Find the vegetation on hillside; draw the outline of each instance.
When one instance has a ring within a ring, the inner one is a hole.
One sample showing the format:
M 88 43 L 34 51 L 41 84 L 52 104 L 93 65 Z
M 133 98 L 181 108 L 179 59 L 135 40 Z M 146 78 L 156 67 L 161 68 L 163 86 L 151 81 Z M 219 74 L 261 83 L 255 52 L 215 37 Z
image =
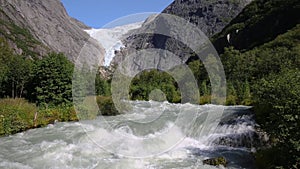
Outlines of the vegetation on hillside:
M 247 6 L 244 9 L 236 18 L 231 21 L 229 25 L 224 28 L 223 31 L 213 36 L 212 41 L 216 48 L 220 52 L 224 52 L 224 47 L 234 46 L 235 49 L 242 50 L 248 50 L 252 49 L 257 46 L 261 45 L 274 39 L 279 35 L 284 33 L 288 30 L 296 26 L 300 21 L 300 5 L 298 0 L 254 0 Z M 229 42 L 227 40 L 227 35 L 230 35 Z
M 175 103 L 180 102 L 181 97 L 180 94 L 176 81 L 172 77 L 172 76 L 165 72 L 163 72 L 156 70 L 148 70 L 150 71 L 145 71 L 140 74 L 134 78 L 131 82 L 130 90 L 129 94 L 130 94 L 132 100 L 145 100 L 156 99 L 154 98 L 149 98 L 149 96 L 154 89 L 162 91 L 165 95 L 165 99 L 164 96 L 160 97 L 163 100 L 156 100 L 159 101 L 167 101 Z
M 257 120 L 261 127 L 271 135 L 272 145 L 272 149 L 260 150 L 257 154 L 257 159 L 260 168 L 298 168 L 300 164 L 300 150 L 299 119 L 300 113 L 299 109 L 300 95 L 300 88 L 299 83 L 300 72 L 299 68 L 300 64 L 300 25 L 297 25 L 295 28 L 284 34 L 279 36 L 274 40 L 261 46 L 247 52 L 242 53 L 231 48 L 226 50 L 223 56 L 229 63 L 225 64 L 225 71 L 227 71 L 227 76 L 230 83 L 234 84 L 233 87 L 237 89 L 242 86 L 240 82 L 247 81 L 250 85 L 250 89 L 252 98 L 251 101 L 254 106 L 255 113 Z M 274 154 L 270 155 L 270 150 Z
M 296 68 L 297 69 L 287 69 L 283 70 L 279 73 L 273 73 L 263 78 L 258 82 L 254 93 L 256 101 L 255 104 L 255 110 L 257 122 L 262 125 L 260 126 L 270 134 L 273 146 L 269 149 L 265 149 L 261 150 L 256 154 L 258 167 L 263 168 L 300 168 L 300 130 L 299 132 L 300 118 L 300 70 Z
M 231 105 L 241 104 L 246 105 L 253 105 L 257 122 L 271 137 L 271 147 L 260 150 L 255 154 L 258 168 L 300 168 L 300 136 L 299 131 L 300 103 L 300 36 L 299 11 L 300 5 L 298 0 L 255 0 L 220 33 L 213 38 L 214 43 L 221 52 L 221 59 L 226 73 L 227 83 L 227 99 L 226 104 Z M 37 60 L 31 60 L 23 56 L 14 55 L 5 38 L 0 38 L 0 98 L 13 98 L 0 100 L 0 135 L 7 135 L 26 130 L 33 127 L 44 126 L 55 121 L 73 121 L 78 119 L 72 104 L 72 79 L 74 65 L 61 54 L 52 53 L 47 57 Z M 156 99 L 160 101 L 167 100 L 171 102 L 180 102 L 181 94 L 177 83 L 168 73 L 155 70 L 149 70 L 141 73 L 132 80 L 129 93 L 132 100 L 143 100 Z M 110 89 L 110 80 L 105 80 L 97 73 L 95 81 L 96 94 L 99 95 L 96 100 L 99 106 L 100 111 L 83 118 L 93 118 L 98 115 L 118 115 L 117 111 L 113 104 Z M 198 59 L 187 63 L 196 78 L 201 96 L 199 102 L 200 104 L 210 103 L 211 88 L 209 79 L 203 64 Z M 162 95 L 156 98 L 151 96 L 153 90 Z M 233 35 L 228 43 L 225 37 L 229 34 Z M 83 95 L 93 97 L 93 93 L 83 93 Z M 92 74 L 87 71 L 86 78 Z M 89 84 L 82 84 L 90 88 Z M 29 102 L 19 98 L 26 98 Z M 81 110 L 87 110 L 83 106 Z
M 0 99 L 0 136 L 13 134 L 37 127 L 43 127 L 49 124 L 53 124 L 56 120 L 57 122 L 72 121 L 77 121 L 77 115 L 75 111 L 72 106 L 64 105 L 56 106 L 52 106 L 47 108 L 43 107 L 37 107 L 34 103 L 30 103 L 23 99 L 17 98 L 19 99 Z
M 264 0 L 260 1 L 256 0 L 246 7 L 240 15 L 236 18 L 220 33 L 214 36 L 213 40 L 218 50 L 223 52 L 221 57 L 226 73 L 229 85 L 228 92 L 234 91 L 238 94 L 245 84 L 249 84 L 250 94 L 250 101 L 254 108 L 256 119 L 261 128 L 268 132 L 271 138 L 271 147 L 260 150 L 255 154 L 258 168 L 300 168 L 300 137 L 299 133 L 300 99 L 300 87 L 299 85 L 300 67 L 300 3 L 296 0 L 278 0 L 274 1 L 270 0 Z M 230 38 L 228 44 L 226 37 L 230 33 Z M 228 47 L 223 49 L 222 47 Z
M 34 60 L 14 54 L 7 42 L 4 38 L 0 38 L 0 99 L 0 126 L 0 136 L 12 134 L 32 128 L 44 126 L 55 122 L 56 121 L 74 121 L 78 120 L 77 113 L 73 107 L 72 92 L 72 82 L 74 65 L 62 54 L 51 53 L 46 57 Z M 114 107 L 109 91 L 110 87 L 108 82 L 102 79 L 98 73 L 95 81 L 97 94 L 104 96 L 96 98 L 102 115 L 115 115 L 118 113 Z M 95 115 L 99 115 L 99 112 L 95 112 Z
M 71 104 L 72 100 L 72 83 L 73 71 L 74 67 L 72 63 L 62 54 L 57 54 L 51 53 L 48 57 L 38 60 L 34 64 L 32 74 L 32 78 L 30 82 L 30 85 L 33 90 L 30 94 L 30 99 L 36 101 L 37 105 L 42 105 L 43 103 L 55 105 L 64 104 Z
M 300 59 L 300 29 L 299 18 L 300 14 L 298 10 L 300 6 L 299 1 L 292 0 L 286 1 L 254 1 L 228 26 L 218 35 L 214 38 L 225 36 L 233 31 L 240 35 L 232 38 L 232 42 L 236 41 L 237 45 L 233 44 L 227 43 L 220 56 L 226 73 L 227 83 L 227 104 L 232 105 L 240 104 L 247 105 L 253 105 L 257 121 L 263 129 L 269 133 L 271 137 L 271 147 L 259 150 L 255 155 L 257 159 L 258 168 L 300 168 L 299 120 L 300 113 L 299 108 L 300 97 L 299 77 Z M 132 83 L 131 93 L 134 98 L 146 99 L 151 91 L 147 91 L 147 87 L 152 88 L 159 88 L 155 84 L 160 81 L 159 77 L 153 78 L 158 73 L 155 71 L 147 71 L 136 77 L 137 82 Z M 207 74 L 203 65 L 199 60 L 195 60 L 188 63 L 196 78 L 202 98 L 204 97 L 207 102 L 199 100 L 204 103 L 210 102 L 210 83 Z M 175 86 L 171 80 L 166 83 Z
M 6 14 L 0 8 L 0 37 L 4 39 L 8 42 L 10 42 L 10 44 L 15 50 L 19 49 L 17 53 L 22 53 L 22 55 L 28 57 L 37 58 L 41 55 L 40 51 L 44 51 L 45 52 L 50 51 L 48 48 L 36 39 L 33 36 L 28 30 L 18 26 L 15 24 L 5 19 L 2 19 L 2 17 L 6 18 Z

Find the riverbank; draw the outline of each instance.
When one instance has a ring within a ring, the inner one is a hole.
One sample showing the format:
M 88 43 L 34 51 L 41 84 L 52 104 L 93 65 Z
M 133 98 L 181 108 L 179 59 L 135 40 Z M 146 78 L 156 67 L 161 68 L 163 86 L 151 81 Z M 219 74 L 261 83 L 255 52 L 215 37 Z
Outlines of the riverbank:
M 76 112 L 73 107 L 69 105 L 65 105 L 49 107 L 38 107 L 34 104 L 27 101 L 23 99 L 0 99 L 0 136 L 6 136 L 14 134 L 35 128 L 40 128 L 56 122 L 61 122 L 78 121 L 78 118 Z M 280 154 L 286 151 L 291 150 L 291 148 L 284 148 L 292 145 L 288 144 L 285 144 L 272 135 L 271 136 L 271 141 L 269 147 L 265 147 L 265 149 L 259 149 L 254 155 L 256 164 L 259 168 L 263 168 L 272 164 L 276 164 L 275 159 L 281 160 L 280 156 L 273 156 L 273 154 Z M 114 107 L 111 97 L 107 96 L 98 96 L 97 101 L 100 111 L 98 115 L 101 113 L 105 116 L 109 116 L 118 115 L 117 111 Z M 268 116 L 266 111 L 275 110 L 271 112 L 275 113 L 275 112 L 279 113 L 280 111 L 275 109 L 271 107 L 267 107 L 256 105 L 252 110 L 255 114 L 256 119 L 260 125 L 265 123 L 264 117 Z M 266 126 L 262 125 L 263 129 Z M 273 100 L 273 104 L 279 104 L 275 103 Z M 297 159 L 297 156 L 294 157 Z
M 61 122 L 78 121 L 78 117 L 73 105 L 69 105 L 49 106 L 39 107 L 34 104 L 29 102 L 21 98 L 16 99 L 0 99 L 0 136 L 6 136 L 14 134 L 25 131 L 30 129 L 44 127 L 50 124 L 54 124 L 56 122 Z M 101 114 L 107 116 L 112 115 L 117 115 L 117 111 L 114 107 L 111 97 L 102 96 L 98 96 L 97 101 L 100 111 L 104 113 Z
M 23 99 L 0 99 L 0 136 L 6 136 L 17 133 L 25 131 L 29 129 L 44 127 L 50 124 L 57 122 L 77 121 L 76 113 L 72 106 L 66 105 L 57 106 L 49 107 L 38 107 L 34 104 L 27 101 Z

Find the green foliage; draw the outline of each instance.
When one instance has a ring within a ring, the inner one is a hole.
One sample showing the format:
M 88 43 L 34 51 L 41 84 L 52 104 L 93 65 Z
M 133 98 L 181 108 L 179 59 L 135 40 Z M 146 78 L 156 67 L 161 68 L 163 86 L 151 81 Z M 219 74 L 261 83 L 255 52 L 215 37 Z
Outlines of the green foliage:
M 248 4 L 244 9 L 236 18 L 232 20 L 230 24 L 218 34 L 214 35 L 212 39 L 215 46 L 219 52 L 223 52 L 224 47 L 228 47 L 232 44 L 236 49 L 243 50 L 249 50 L 255 47 L 272 40 L 279 35 L 296 26 L 300 21 L 300 4 L 298 0 L 255 0 Z M 227 42 L 227 35 L 230 34 L 230 43 Z
M 191 71 L 192 71 L 195 78 L 199 87 L 200 91 L 200 96 L 207 96 L 211 94 L 210 83 L 210 82 L 208 78 L 208 74 L 205 67 L 204 67 L 203 63 L 199 60 L 196 60 L 189 63 L 188 64 L 189 67 Z M 209 101 L 210 99 L 206 100 Z M 209 103 L 208 101 L 207 103 Z
M 100 110 L 100 114 L 104 116 L 112 116 L 120 114 L 116 108 L 115 107 L 111 96 L 98 96 L 96 100 Z
M 197 60 L 193 61 L 189 63 L 188 64 L 189 67 L 193 73 L 195 78 L 196 78 L 198 84 L 199 86 L 202 82 L 207 80 L 208 76 L 207 72 L 203 64 L 200 60 Z
M 252 45 L 256 47 L 248 51 L 241 51 L 237 50 L 232 47 L 226 48 L 223 55 L 220 56 L 223 63 L 228 81 L 228 91 L 227 104 L 254 104 L 257 121 L 271 136 L 273 143 L 272 147 L 267 149 L 258 151 L 256 154 L 257 163 L 259 168 L 299 168 L 300 155 L 299 114 L 300 89 L 299 84 L 300 46 L 300 25 L 297 26 L 285 33 L 278 36 L 273 40 L 260 46 L 255 46 L 260 43 L 268 40 L 273 36 L 268 35 L 257 41 L 253 41 Z M 263 13 L 256 12 L 271 8 L 278 2 L 276 9 L 270 9 L 269 14 L 276 11 L 287 9 L 279 5 L 290 5 L 296 1 L 254 1 L 242 14 L 238 18 L 244 17 L 252 18 L 244 24 L 253 25 L 265 19 L 260 17 Z M 261 4 L 268 6 L 261 8 Z M 275 34 L 279 32 L 269 32 Z M 231 29 L 228 26 L 227 30 Z M 247 36 L 250 36 L 248 31 Z M 265 27 L 259 27 L 262 29 Z
M 3 100 L 0 100 L 0 135 L 7 135 L 12 134 L 23 131 L 32 127 L 33 125 L 34 113 L 35 113 L 37 109 L 34 104 L 31 104 L 22 99 L 7 99 Z
M 93 95 L 92 94 L 91 90 L 94 88 L 88 88 L 90 87 L 94 87 L 89 84 L 91 78 L 93 78 L 92 75 L 90 68 L 88 68 L 88 66 L 86 63 L 81 66 L 83 67 L 77 67 L 74 69 L 72 85 L 73 99 L 74 99 L 73 101 L 77 104 L 81 104 L 84 100 L 85 97 L 89 95 Z
M 297 164 L 299 168 L 300 160 L 300 133 L 299 129 L 300 121 L 300 73 L 299 69 L 290 69 L 288 70 L 284 70 L 278 74 L 271 74 L 266 77 L 261 79 L 257 85 L 254 94 L 256 100 L 255 105 L 255 109 L 257 120 L 262 126 L 272 137 L 276 139 L 275 146 L 273 150 L 279 152 L 276 154 L 285 154 L 279 158 L 278 156 L 267 156 L 268 160 L 271 160 L 273 166 L 280 166 L 286 168 L 297 168 L 292 166 Z M 266 153 L 271 150 L 265 150 L 260 153 Z
M 62 105 L 54 107 L 42 108 L 37 108 L 35 104 L 29 103 L 23 99 L 0 99 L 0 136 L 13 134 L 27 130 L 32 128 L 41 127 L 45 126 L 49 124 L 52 124 L 56 121 L 60 122 L 69 121 L 77 121 L 77 115 L 73 107 L 66 105 Z M 36 120 L 35 118 L 36 115 Z
M 56 54 L 52 53 L 47 57 L 41 60 L 37 61 L 34 67 L 33 72 L 33 77 L 32 86 L 34 89 L 32 98 L 36 101 L 38 105 L 49 104 L 57 105 L 66 103 L 67 104 L 72 102 L 72 83 L 73 71 L 74 65 L 62 54 Z
M 13 54 L 11 50 L 8 45 L 8 44 L 5 39 L 1 38 L 0 39 L 0 87 L 1 91 L 0 92 L 0 96 L 3 96 L 4 93 L 3 84 L 6 81 L 7 77 L 7 73 L 9 68 L 7 64 L 6 64 L 8 61 L 10 57 L 12 57 Z
M 168 101 L 173 103 L 180 102 L 180 93 L 178 89 L 176 81 L 169 74 L 165 72 L 161 72 L 156 70 L 152 70 L 148 71 L 145 71 L 140 74 L 137 76 L 131 81 L 130 92 L 131 99 L 136 100 L 149 100 L 149 95 L 153 90 L 158 89 L 162 91 L 165 94 Z
M 40 107 L 38 111 L 37 118 L 34 125 L 36 125 L 33 127 L 43 127 L 49 125 L 47 124 L 52 124 L 56 122 L 61 122 L 76 121 L 78 120 L 76 111 L 75 110 L 73 107 L 74 106 L 66 105 L 63 104 L 58 106 L 44 107 Z
M 95 86 L 96 94 L 98 95 L 107 96 L 111 95 L 110 86 L 109 82 L 108 81 L 103 79 L 100 74 L 99 72 L 96 76 L 95 82 Z
M 25 88 L 28 83 L 30 79 L 30 75 L 32 70 L 32 61 L 28 59 L 23 58 L 19 56 L 13 56 L 11 59 L 11 61 L 7 63 L 7 64 L 9 68 L 7 73 L 6 88 L 6 94 L 9 95 L 8 92 L 12 93 L 11 94 L 11 97 L 14 98 L 18 97 L 20 98 L 24 96 L 24 92 Z
M 254 84 L 261 79 L 273 73 L 278 73 L 285 69 L 294 69 L 300 66 L 300 36 L 299 38 L 300 31 L 300 25 L 297 25 L 296 27 L 286 33 L 279 36 L 274 40 L 257 47 L 249 51 L 243 53 L 237 50 L 232 47 L 226 48 L 224 54 L 221 55 L 221 59 L 225 70 L 228 84 L 227 91 L 229 98 L 227 98 L 228 102 L 227 104 L 237 104 L 252 105 L 252 94 Z
M 234 88 L 233 84 L 229 82 L 227 85 L 227 92 L 226 105 L 234 105 L 238 104 L 238 95 L 235 88 Z
M 282 29 L 278 32 L 269 30 L 270 32 L 262 36 L 260 40 L 253 40 L 247 47 L 256 47 L 247 51 L 243 51 L 237 50 L 232 47 L 226 48 L 221 56 L 221 59 L 224 66 L 227 78 L 227 104 L 235 104 L 254 105 L 257 122 L 270 134 L 273 141 L 272 147 L 264 150 L 260 150 L 256 155 L 257 159 L 258 167 L 263 168 L 299 168 L 300 160 L 300 146 L 299 123 L 300 109 L 299 105 L 300 97 L 299 76 L 300 54 L 300 25 L 297 25 L 287 32 L 275 37 L 272 35 L 277 35 Z M 295 8 L 299 8 L 299 2 L 292 1 L 254 1 L 233 21 L 240 25 L 244 20 L 248 20 L 244 24 L 248 26 L 238 26 L 248 28 L 266 20 L 266 16 L 276 16 L 271 13 L 287 10 L 293 11 Z M 234 28 L 235 24 L 230 24 L 232 25 L 224 29 L 229 31 Z M 291 4 L 298 4 L 290 9 L 285 6 L 291 6 Z M 251 33 L 247 32 L 247 38 L 251 38 Z M 260 46 L 256 45 L 266 41 L 268 42 Z M 269 41 L 273 36 L 275 40 Z M 266 28 L 260 25 L 260 29 Z M 290 17 L 285 19 L 289 21 Z
M 32 61 L 21 56 L 14 55 L 12 51 L 10 49 L 6 41 L 2 38 L 0 38 L 0 44 L 1 42 L 0 51 L 0 74 L 1 72 L 0 79 L 0 97 L 13 97 L 11 98 L 21 97 L 25 96 L 26 91 L 27 93 L 26 86 L 30 79 L 31 68 L 32 66 Z
M 188 63 L 188 65 L 192 72 L 197 82 L 199 88 L 200 94 L 200 98 L 199 103 L 202 105 L 211 103 L 211 87 L 210 82 L 207 71 L 203 64 L 200 60 L 195 60 L 193 61 Z
M 226 49 L 224 53 L 221 57 L 225 70 L 228 81 L 228 91 L 227 104 L 239 104 L 250 105 L 254 104 L 257 121 L 261 126 L 265 130 L 271 135 L 273 142 L 272 148 L 261 150 L 256 154 L 258 167 L 263 168 L 295 168 L 299 167 L 299 152 L 300 148 L 299 121 L 299 113 L 300 89 L 299 84 L 300 46 L 300 24 L 271 41 L 246 52 L 238 51 L 231 47 Z

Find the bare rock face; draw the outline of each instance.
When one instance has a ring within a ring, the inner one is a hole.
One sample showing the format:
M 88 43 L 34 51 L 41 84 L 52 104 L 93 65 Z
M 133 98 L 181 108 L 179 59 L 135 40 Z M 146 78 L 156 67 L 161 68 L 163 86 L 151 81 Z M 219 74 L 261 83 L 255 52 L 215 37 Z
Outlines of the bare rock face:
M 70 60 L 74 62 L 77 58 L 83 46 L 87 46 L 91 50 L 85 50 L 90 52 L 86 55 L 99 55 L 104 54 L 103 49 L 98 42 L 90 37 L 82 28 L 89 28 L 82 23 L 69 16 L 66 11 L 60 0 L 0 0 L 1 10 L 6 14 L 7 20 L 9 20 L 20 27 L 28 29 L 33 36 L 52 50 L 56 52 L 61 52 L 65 54 Z
M 177 16 L 196 26 L 200 30 L 209 38 L 221 31 L 234 18 L 242 11 L 244 7 L 253 0 L 176 0 L 166 8 L 162 13 L 173 15 Z M 181 58 L 183 62 L 186 62 L 193 53 L 193 51 L 186 46 L 181 42 L 176 41 L 173 37 L 168 37 L 155 34 L 138 34 L 133 31 L 131 36 L 124 40 L 125 48 L 121 51 L 117 53 L 112 63 L 114 66 L 121 62 L 128 55 L 138 50 L 152 48 L 167 50 L 177 55 Z M 167 32 L 173 29 L 173 25 L 168 25 L 167 21 L 160 21 L 161 19 L 160 15 L 149 18 L 137 32 L 144 29 L 145 30 L 147 26 L 153 29 L 159 29 Z M 178 29 L 185 29 L 184 27 Z
M 209 37 L 219 32 L 234 18 L 241 12 L 244 7 L 253 0 L 175 0 L 172 4 L 167 7 L 162 13 L 172 14 L 181 17 L 198 26 L 199 29 L 203 32 Z

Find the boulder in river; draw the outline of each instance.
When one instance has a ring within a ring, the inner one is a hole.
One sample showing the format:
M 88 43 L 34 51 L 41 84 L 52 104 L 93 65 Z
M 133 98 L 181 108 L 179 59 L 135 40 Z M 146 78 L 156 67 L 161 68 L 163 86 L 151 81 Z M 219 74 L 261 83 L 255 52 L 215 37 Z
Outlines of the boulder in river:
M 228 163 L 226 159 L 223 157 L 217 157 L 215 158 L 214 158 L 203 160 L 203 164 L 206 165 L 204 164 L 209 165 L 218 166 L 223 165 L 225 168 L 227 164 Z

